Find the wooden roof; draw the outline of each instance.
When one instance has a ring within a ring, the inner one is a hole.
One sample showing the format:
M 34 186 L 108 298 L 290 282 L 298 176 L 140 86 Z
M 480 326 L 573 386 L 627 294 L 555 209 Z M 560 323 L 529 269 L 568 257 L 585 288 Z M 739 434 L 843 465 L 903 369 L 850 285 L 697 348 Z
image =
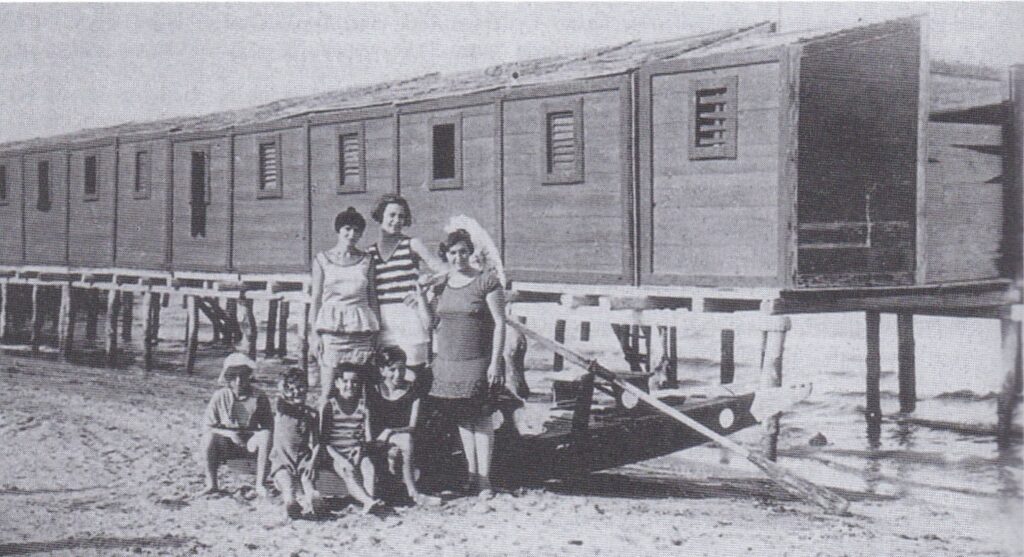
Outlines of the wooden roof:
M 0 151 L 13 151 L 147 134 L 207 132 L 249 125 L 268 123 L 305 115 L 365 107 L 401 104 L 487 91 L 621 74 L 655 61 L 697 57 L 717 53 L 740 52 L 822 40 L 846 32 L 891 24 L 895 20 L 852 28 L 775 33 L 775 23 L 768 22 L 664 41 L 648 42 L 634 41 L 564 56 L 555 56 L 495 65 L 485 69 L 448 74 L 432 73 L 412 78 L 280 100 L 250 108 L 138 123 L 132 122 L 113 126 L 83 130 L 61 135 L 0 144 Z M 1001 101 L 1008 96 L 1005 76 L 988 68 L 953 64 L 933 63 L 932 110 L 957 110 Z

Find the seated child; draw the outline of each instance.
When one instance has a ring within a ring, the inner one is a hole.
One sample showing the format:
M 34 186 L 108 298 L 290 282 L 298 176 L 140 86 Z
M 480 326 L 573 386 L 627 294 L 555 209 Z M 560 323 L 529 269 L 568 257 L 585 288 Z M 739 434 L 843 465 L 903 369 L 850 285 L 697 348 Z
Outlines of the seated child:
M 371 406 L 371 420 L 374 438 L 388 446 L 388 458 L 391 472 L 395 474 L 397 462 L 401 462 L 402 478 L 409 496 L 418 505 L 439 505 L 442 499 L 420 493 L 416 487 L 413 469 L 413 433 L 418 417 L 421 397 L 424 393 L 422 380 L 406 367 L 406 354 L 400 347 L 388 346 L 379 351 L 377 361 L 381 376 L 380 380 L 372 387 L 375 391 Z
M 214 392 L 205 413 L 205 431 L 202 438 L 200 453 L 205 459 L 205 487 L 199 495 L 211 494 L 218 491 L 217 471 L 221 463 L 234 458 L 250 458 L 254 453 L 257 459 L 256 492 L 258 496 L 267 496 L 265 483 L 273 420 L 269 398 L 251 386 L 251 379 L 257 364 L 245 355 L 236 353 L 230 355 L 225 359 L 220 380 L 228 385 Z
M 315 513 L 314 503 L 317 497 L 313 483 L 315 479 L 315 468 L 312 461 L 313 449 L 317 445 L 316 413 L 305 404 L 307 389 L 303 381 L 303 371 L 293 368 L 284 373 L 278 383 L 280 393 L 274 404 L 275 416 L 274 420 L 273 447 L 270 454 L 271 470 L 270 474 L 284 498 L 286 513 L 289 518 L 300 518 L 304 508 L 297 500 L 298 484 L 301 484 L 309 512 Z
M 342 361 L 334 369 L 334 383 L 325 402 L 320 408 L 319 443 L 314 452 L 314 461 L 318 463 L 322 453 L 326 453 L 326 457 L 337 474 L 344 482 L 348 491 L 364 506 L 364 512 L 370 512 L 382 503 L 373 496 L 375 475 L 373 464 L 366 451 L 370 446 L 368 415 L 363 394 L 364 366 Z

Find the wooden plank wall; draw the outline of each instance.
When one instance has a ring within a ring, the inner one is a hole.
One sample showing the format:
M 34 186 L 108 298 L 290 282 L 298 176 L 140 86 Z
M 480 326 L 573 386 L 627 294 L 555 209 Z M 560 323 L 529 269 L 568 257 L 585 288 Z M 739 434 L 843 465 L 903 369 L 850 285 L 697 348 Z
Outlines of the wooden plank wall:
M 1004 186 L 1003 127 L 998 125 L 984 124 L 928 122 L 928 163 L 926 169 L 925 207 L 928 215 L 925 251 L 927 264 L 926 283 L 995 278 L 999 277 L 1000 242 L 1003 234 L 1003 192 Z
M 335 216 L 349 206 L 355 207 L 367 219 L 367 227 L 361 245 L 368 245 L 377 239 L 377 226 L 370 214 L 376 201 L 382 194 L 394 191 L 395 164 L 394 149 L 394 119 L 390 117 L 378 117 L 358 121 L 315 125 L 310 128 L 312 217 L 311 228 L 313 254 L 328 249 L 335 245 L 337 237 L 333 227 Z M 339 176 L 338 136 L 358 129 L 362 130 L 365 155 L 365 192 L 338 193 Z M 414 214 L 414 220 L 423 215 L 421 211 Z
M 158 269 L 165 267 L 165 256 L 169 225 L 167 218 L 167 205 L 170 176 L 168 141 L 156 140 L 120 144 L 119 169 L 117 244 L 117 266 L 129 268 Z M 151 181 L 148 195 L 135 193 L 137 154 L 141 151 L 148 152 L 151 166 Z
M 174 193 L 173 200 L 173 251 L 172 268 L 176 270 L 218 271 L 227 269 L 229 215 L 228 211 L 230 175 L 229 138 L 223 136 L 174 143 L 173 169 Z M 192 237 L 190 228 L 191 218 L 191 154 L 194 149 L 207 149 L 210 156 L 208 163 L 210 198 L 207 208 L 206 237 Z
M 600 89 L 568 94 L 512 99 L 503 102 L 504 145 L 503 149 L 506 267 L 511 278 L 518 280 L 594 283 L 632 283 L 631 217 L 630 172 L 624 170 L 624 158 L 632 156 L 626 147 L 630 137 L 628 111 L 623 111 L 623 102 L 628 103 L 629 87 L 627 80 L 608 81 Z M 542 105 L 547 102 L 582 98 L 583 134 L 583 182 L 568 184 L 542 184 L 541 171 L 545 148 L 542 132 Z
M 917 134 L 920 61 L 920 29 L 916 22 L 903 21 L 854 31 L 806 45 L 801 62 L 800 93 L 798 222 L 801 228 L 798 246 L 798 286 L 864 286 L 913 284 L 915 267 Z M 849 241 L 840 235 L 837 242 L 818 243 L 808 228 L 846 223 L 855 231 L 868 230 L 867 221 L 873 222 L 870 241 Z M 850 245 L 826 250 L 827 243 Z M 870 193 L 870 218 L 866 215 Z
M 298 127 L 271 131 L 235 135 L 234 140 L 234 203 L 232 269 L 244 272 L 300 272 L 306 270 L 305 250 L 300 248 L 306 245 L 305 219 L 306 191 L 306 140 L 304 128 Z M 260 166 L 258 148 L 259 142 L 275 138 L 279 141 L 278 163 L 280 167 L 279 178 L 282 183 L 282 197 L 258 198 Z M 317 156 L 329 159 L 331 151 L 323 150 Z
M 22 183 L 22 171 L 21 158 L 12 156 L 0 158 L 0 164 L 5 170 L 7 190 L 5 200 L 0 202 L 0 264 L 19 264 L 22 260 L 23 242 L 22 219 L 22 202 L 23 198 Z
M 70 174 L 70 201 L 71 205 L 68 243 L 69 265 L 108 266 L 113 264 L 114 235 L 115 179 L 115 149 L 114 145 L 96 147 L 71 151 Z M 97 190 L 95 196 L 85 196 L 85 158 L 95 155 L 97 167 Z
M 643 280 L 654 284 L 749 285 L 775 284 L 778 280 L 779 250 L 778 243 L 779 65 L 776 61 L 755 64 L 658 74 L 651 77 L 650 132 L 652 136 L 651 187 L 650 205 L 641 208 L 641 217 L 651 221 L 641 225 L 650 230 L 651 240 L 650 249 L 644 248 L 643 255 L 648 259 Z M 737 95 L 738 108 L 737 155 L 735 159 L 689 160 L 688 149 L 693 126 L 688 117 L 689 87 L 691 80 L 738 76 Z
M 25 172 L 25 248 L 25 263 L 34 264 L 65 265 L 67 260 L 67 213 L 67 156 L 65 151 L 53 151 L 48 152 L 28 154 L 24 156 Z M 38 195 L 38 163 L 45 160 L 49 162 L 50 209 L 41 212 L 37 207 Z

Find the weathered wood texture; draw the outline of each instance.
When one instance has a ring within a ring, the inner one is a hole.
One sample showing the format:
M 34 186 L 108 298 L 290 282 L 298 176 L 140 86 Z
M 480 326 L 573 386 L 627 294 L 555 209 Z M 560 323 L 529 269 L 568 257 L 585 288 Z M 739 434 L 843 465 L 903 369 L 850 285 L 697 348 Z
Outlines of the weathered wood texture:
M 999 276 L 1000 244 L 1003 232 L 1003 195 L 1004 181 L 1003 130 L 999 125 L 929 122 L 928 127 L 928 163 L 926 169 L 926 190 L 924 202 L 928 216 L 925 255 L 927 262 L 926 282 L 933 283 L 948 281 L 994 278 Z
M 7 264 L 19 264 L 22 260 L 23 241 L 22 220 L 23 202 L 21 163 L 21 159 L 17 157 L 5 157 L 0 159 L 0 166 L 5 188 L 4 195 L 0 200 L 0 263 Z
M 497 189 L 495 171 L 495 129 L 494 104 L 484 104 L 456 109 L 402 114 L 400 121 L 400 192 L 409 202 L 414 212 L 411 233 L 420 238 L 433 250 L 445 236 L 443 228 L 449 217 L 459 214 L 464 214 L 477 220 L 494 238 L 498 238 L 497 207 Z M 461 175 L 461 187 L 452 189 L 431 189 L 432 151 L 432 125 L 453 117 L 457 127 L 461 122 L 461 134 L 456 133 L 456 138 L 461 137 L 461 144 L 455 147 L 461 151 L 461 170 L 456 168 L 456 173 Z
M 305 247 L 306 161 L 305 135 L 303 128 L 290 128 L 271 132 L 234 136 L 234 185 L 233 254 L 232 268 L 241 271 L 263 272 L 272 271 L 302 271 L 305 267 Z M 277 140 L 277 178 L 281 184 L 281 197 L 260 196 L 260 167 L 259 144 Z M 317 158 L 336 162 L 336 149 L 317 151 Z
M 775 284 L 779 261 L 778 242 L 779 64 L 772 62 L 653 75 L 651 83 L 650 122 L 640 122 L 652 136 L 650 206 L 641 207 L 641 226 L 649 231 L 651 243 L 642 249 L 644 275 L 649 282 L 687 284 L 727 281 L 734 277 L 743 277 L 768 284 Z M 687 107 L 692 84 L 697 80 L 737 77 L 737 126 L 735 158 L 690 160 L 688 146 L 694 132 Z
M 175 143 L 174 148 L 173 178 L 175 191 L 173 197 L 173 250 L 172 269 L 177 270 L 193 270 L 210 271 L 226 269 L 227 265 L 229 170 L 228 137 L 218 137 L 209 139 Z M 206 152 L 206 181 L 208 192 L 205 197 L 205 233 L 193 235 L 192 225 L 193 211 L 203 211 L 198 205 L 203 202 L 201 194 L 193 196 L 193 152 Z
M 611 283 L 631 281 L 632 269 L 629 247 L 629 199 L 624 187 L 623 157 L 627 157 L 628 123 L 622 109 L 623 97 L 629 90 L 612 81 L 606 90 L 567 95 L 511 100 L 503 103 L 504 146 L 503 150 L 506 265 L 511 277 L 523 280 L 553 280 L 552 267 L 566 269 L 566 275 L 558 279 L 574 282 Z M 542 161 L 546 155 L 541 127 L 543 106 L 554 101 L 573 101 L 582 97 L 583 140 L 583 181 L 576 183 L 543 185 Z
M 112 145 L 71 151 L 70 174 L 70 201 L 71 205 L 69 231 L 69 261 L 71 265 L 108 266 L 113 263 L 113 227 L 115 200 L 114 190 L 115 170 L 115 149 Z M 86 190 L 86 159 L 90 157 L 95 157 L 95 193 L 91 195 Z
M 64 152 L 48 152 L 28 155 L 24 156 L 25 172 L 25 262 L 41 264 L 65 264 L 67 239 L 66 216 L 67 201 L 66 172 L 66 157 Z M 45 192 L 40 200 L 40 162 L 47 162 L 48 186 L 49 192 L 47 205 Z
M 119 266 L 132 268 L 155 269 L 164 268 L 169 226 L 167 208 L 170 175 L 168 145 L 167 141 L 145 141 L 125 144 L 121 143 L 118 168 L 119 176 L 117 222 L 117 262 Z M 141 164 L 142 176 L 138 175 L 140 157 L 144 160 Z M 181 193 L 187 198 L 187 190 Z
M 915 269 L 917 133 L 919 100 L 920 30 L 916 20 L 905 20 L 855 31 L 806 45 L 801 63 L 800 88 L 798 221 L 801 225 L 829 223 L 906 223 L 886 229 L 892 234 L 875 237 L 857 247 L 812 246 L 802 241 L 798 251 L 798 274 L 827 276 L 815 279 L 799 278 L 798 283 L 820 286 L 829 284 L 829 275 L 837 275 L 886 273 L 897 282 L 913 283 L 913 275 L 901 274 Z M 885 281 L 876 277 L 870 279 L 875 286 Z
M 367 227 L 362 244 L 367 245 L 377 239 L 376 225 L 370 215 L 376 201 L 382 194 L 394 191 L 395 158 L 394 131 L 394 120 L 390 118 L 378 118 L 346 123 L 318 125 L 310 127 L 311 161 L 311 229 L 313 254 L 328 249 L 336 243 L 336 234 L 333 226 L 335 215 L 349 206 L 355 207 L 367 219 Z M 365 192 L 344 190 L 339 194 L 340 175 L 339 170 L 339 136 L 362 132 L 362 146 L 364 150 L 362 182 L 365 186 Z M 414 205 L 414 223 L 426 212 Z

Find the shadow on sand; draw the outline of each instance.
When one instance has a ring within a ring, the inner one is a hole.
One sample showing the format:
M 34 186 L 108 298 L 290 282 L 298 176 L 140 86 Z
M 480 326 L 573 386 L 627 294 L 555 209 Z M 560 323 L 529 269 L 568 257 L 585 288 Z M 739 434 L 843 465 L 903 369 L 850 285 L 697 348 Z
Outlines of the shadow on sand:
M 122 550 L 136 548 L 159 548 L 180 547 L 197 541 L 192 538 L 167 536 L 163 537 L 133 538 L 112 538 L 108 537 L 92 538 L 73 538 L 62 540 L 0 544 L 0 556 L 7 555 L 21 555 L 35 553 L 58 551 L 67 551 L 91 549 L 102 550 Z

